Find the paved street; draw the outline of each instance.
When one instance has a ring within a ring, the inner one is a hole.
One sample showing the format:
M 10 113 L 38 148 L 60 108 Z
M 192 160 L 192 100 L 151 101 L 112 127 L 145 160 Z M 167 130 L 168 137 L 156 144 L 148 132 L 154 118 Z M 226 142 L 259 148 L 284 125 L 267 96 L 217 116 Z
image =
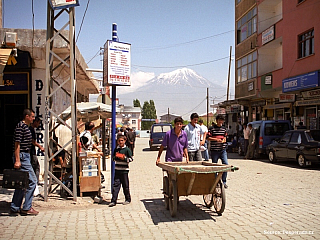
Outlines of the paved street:
M 50 199 L 48 203 L 39 203 L 35 200 L 35 208 L 40 211 L 39 216 L 9 216 L 9 204 L 12 192 L 1 190 L 0 197 L 0 239 L 166 239 L 320 239 L 320 187 L 320 165 L 307 169 L 299 169 L 296 163 L 287 162 L 274 165 L 265 160 L 247 160 L 239 159 L 238 155 L 234 153 L 229 154 L 229 163 L 241 169 L 228 175 L 227 203 L 225 211 L 222 216 L 205 207 L 201 196 L 180 197 L 180 202 L 176 219 L 171 217 L 169 211 L 164 208 L 162 190 L 162 170 L 155 166 L 157 151 L 149 151 L 147 138 L 143 138 L 136 141 L 135 159 L 130 166 L 130 188 L 133 202 L 129 205 L 121 205 L 124 200 L 122 190 L 119 195 L 118 205 L 110 209 L 107 205 L 111 200 L 110 187 L 110 175 L 109 171 L 104 172 L 106 179 L 105 187 L 102 192 L 105 201 L 101 204 L 88 203 L 91 198 L 87 197 L 78 200 L 84 204 L 73 204 L 71 200 Z

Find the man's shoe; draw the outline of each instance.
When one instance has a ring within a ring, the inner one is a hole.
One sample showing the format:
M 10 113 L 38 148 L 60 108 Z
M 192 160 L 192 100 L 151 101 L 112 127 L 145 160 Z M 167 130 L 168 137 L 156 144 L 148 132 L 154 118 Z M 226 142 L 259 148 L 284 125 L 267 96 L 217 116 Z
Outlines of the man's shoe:
M 29 210 L 21 210 L 20 214 L 23 215 L 38 215 L 39 212 L 35 210 L 31 207 Z
M 229 186 L 225 183 L 223 184 L 225 189 L 229 188 L 227 187 Z
M 112 202 L 107 206 L 112 207 L 116 206 L 116 203 Z
M 130 201 L 126 201 L 122 204 L 125 205 L 127 205 L 131 203 Z
M 20 212 L 21 211 L 15 211 L 11 209 L 10 210 L 10 215 L 13 216 L 18 216 Z

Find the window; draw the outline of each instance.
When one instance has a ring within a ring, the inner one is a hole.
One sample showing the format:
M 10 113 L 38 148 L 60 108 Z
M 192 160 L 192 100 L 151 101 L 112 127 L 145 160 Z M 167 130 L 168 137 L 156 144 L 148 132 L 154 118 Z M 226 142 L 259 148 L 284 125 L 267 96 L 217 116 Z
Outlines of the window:
M 132 124 L 136 124 L 136 120 L 132 120 Z
M 237 22 L 237 44 L 241 43 L 243 41 L 249 37 L 254 33 L 257 31 L 257 16 L 256 18 L 257 12 L 256 7 L 255 7 L 245 15 L 238 21 Z
M 301 134 L 298 132 L 294 132 L 292 135 L 290 142 L 292 144 L 301 144 Z
M 287 133 L 281 138 L 280 143 L 288 143 L 291 135 L 291 133 Z
M 257 53 L 256 51 L 242 58 L 237 61 L 237 77 L 238 83 L 241 82 L 254 78 L 257 76 Z
M 299 45 L 298 43 L 299 49 L 299 54 L 298 58 L 301 58 L 306 57 L 312 54 L 314 54 L 314 29 L 311 30 L 306 32 L 298 36 Z
M 289 125 L 286 123 L 268 123 L 266 124 L 265 125 L 265 136 L 269 136 L 282 135 L 287 131 L 289 130 Z

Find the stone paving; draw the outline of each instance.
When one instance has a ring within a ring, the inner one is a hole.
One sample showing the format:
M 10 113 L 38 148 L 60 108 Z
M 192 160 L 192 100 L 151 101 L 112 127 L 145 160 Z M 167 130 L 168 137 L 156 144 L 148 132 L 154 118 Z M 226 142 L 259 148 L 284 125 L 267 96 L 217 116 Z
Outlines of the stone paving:
M 172 218 L 168 210 L 164 208 L 162 190 L 162 170 L 155 166 L 157 152 L 148 150 L 148 138 L 137 139 L 135 161 L 131 163 L 129 176 L 132 201 L 131 205 L 122 205 L 124 198 L 121 190 L 118 203 L 113 209 L 107 206 L 111 199 L 110 188 L 110 171 L 104 172 L 106 178 L 105 187 L 102 191 L 104 201 L 100 204 L 94 204 L 92 198 L 88 197 L 79 198 L 77 203 L 57 197 L 51 197 L 47 203 L 40 200 L 34 200 L 34 207 L 41 212 L 37 216 L 9 216 L 9 206 L 12 195 L 12 190 L 0 189 L 0 239 L 320 239 L 320 187 L 320 165 L 305 169 L 298 168 L 296 163 L 285 162 L 280 164 L 272 164 L 265 160 L 244 160 L 234 153 L 229 154 L 229 163 L 241 169 L 228 174 L 227 204 L 224 212 L 221 217 L 212 209 L 206 209 L 201 196 L 180 197 L 178 208 L 177 217 Z

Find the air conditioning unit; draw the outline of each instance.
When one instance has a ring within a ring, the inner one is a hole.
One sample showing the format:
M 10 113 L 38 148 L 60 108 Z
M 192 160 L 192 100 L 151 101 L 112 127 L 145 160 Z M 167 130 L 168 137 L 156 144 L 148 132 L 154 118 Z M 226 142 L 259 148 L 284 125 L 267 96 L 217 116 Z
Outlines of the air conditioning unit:
M 7 32 L 6 31 L 5 36 L 4 42 L 6 47 L 16 47 L 17 39 L 17 33 L 13 32 Z

